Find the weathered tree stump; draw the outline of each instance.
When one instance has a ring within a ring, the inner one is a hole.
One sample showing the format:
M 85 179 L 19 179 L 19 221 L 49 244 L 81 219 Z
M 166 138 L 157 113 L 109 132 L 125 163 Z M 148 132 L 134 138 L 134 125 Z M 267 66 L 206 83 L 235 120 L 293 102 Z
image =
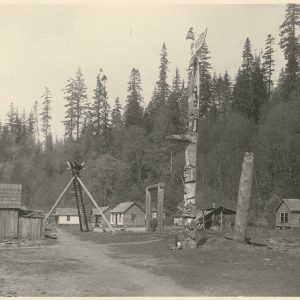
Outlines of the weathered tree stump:
M 249 207 L 250 203 L 252 183 L 253 175 L 254 157 L 253 153 L 249 153 L 245 152 L 244 156 L 241 175 L 239 186 L 238 197 L 235 222 L 234 231 L 234 241 L 245 242 L 246 238 L 246 234 L 248 218 Z

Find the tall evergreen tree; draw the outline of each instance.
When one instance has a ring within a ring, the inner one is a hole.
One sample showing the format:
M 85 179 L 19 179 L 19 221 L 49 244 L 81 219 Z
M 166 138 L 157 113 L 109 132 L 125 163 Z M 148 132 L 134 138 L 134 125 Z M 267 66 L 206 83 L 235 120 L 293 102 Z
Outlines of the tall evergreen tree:
M 96 83 L 96 87 L 94 90 L 94 98 L 93 96 L 94 102 L 92 103 L 91 110 L 91 121 L 92 121 L 95 132 L 95 133 L 98 137 L 100 134 L 104 134 L 108 129 L 109 125 L 109 120 L 110 106 L 107 99 L 106 82 L 107 78 L 106 75 L 102 75 L 102 69 L 100 69 L 98 76 L 97 74 Z
M 266 86 L 264 81 L 263 72 L 261 66 L 259 57 L 253 57 L 251 50 L 251 44 L 249 39 L 247 38 L 244 45 L 243 54 L 243 60 L 242 65 L 237 74 L 235 84 L 233 89 L 232 104 L 233 109 L 242 113 L 248 118 L 253 120 L 257 122 L 259 118 L 259 113 L 261 105 L 266 101 Z
M 274 49 L 273 47 L 275 38 L 270 34 L 268 34 L 265 45 L 265 51 L 263 55 L 263 59 L 264 59 L 262 66 L 264 74 L 264 79 L 266 83 L 268 91 L 269 95 L 270 94 L 273 84 L 272 75 L 274 71 L 274 59 L 273 52 L 274 54 Z
M 32 109 L 29 113 L 27 120 L 27 124 L 28 132 L 29 136 L 34 137 L 36 132 L 35 127 L 36 127 L 35 122 L 35 114 L 33 110 Z
M 70 141 L 78 141 L 81 132 L 81 128 L 87 115 L 88 110 L 87 93 L 87 89 L 83 75 L 80 67 L 78 67 L 77 71 L 74 78 L 70 78 L 67 83 L 64 89 L 66 104 L 65 105 L 66 108 L 64 124 L 65 126 L 65 137 Z
M 211 68 L 211 65 L 209 61 L 210 60 L 209 51 L 207 44 L 206 45 L 205 41 L 200 51 L 200 111 L 201 114 L 206 114 L 210 109 L 212 105 L 212 100 L 211 98 L 212 96 L 211 91 L 212 93 L 211 86 L 211 76 L 210 72 Z
M 252 95 L 253 111 L 252 115 L 255 122 L 257 123 L 259 119 L 261 105 L 262 105 L 267 102 L 267 87 L 264 80 L 264 73 L 261 67 L 260 61 L 259 57 L 256 57 L 253 64 L 253 71 L 251 81 L 251 91 L 252 91 L 251 95 Z
M 166 119 L 166 123 L 167 121 L 169 126 L 168 133 L 165 134 L 170 134 L 178 132 L 183 127 L 181 123 L 180 109 L 179 104 L 181 100 L 182 96 L 182 91 L 180 74 L 179 73 L 178 68 L 176 68 L 175 77 L 174 75 L 171 91 L 166 103 L 167 113 L 168 115 Z
M 247 37 L 244 44 L 243 52 L 242 56 L 243 60 L 242 65 L 242 70 L 246 72 L 246 74 L 250 77 L 252 70 L 254 58 L 252 53 L 252 49 L 250 39 Z
M 112 123 L 112 127 L 115 128 L 119 127 L 122 123 L 122 105 L 121 105 L 119 97 L 116 97 L 114 107 L 111 114 Z
M 284 21 L 280 27 L 280 46 L 283 50 L 286 61 L 285 73 L 284 90 L 288 96 L 293 91 L 299 91 L 300 61 L 300 51 L 299 40 L 297 36 L 297 30 L 300 25 L 300 4 L 287 4 L 285 13 L 285 17 Z
M 231 109 L 232 101 L 232 83 L 229 75 L 227 71 L 225 71 L 223 78 L 223 103 L 221 107 L 221 112 L 223 112 L 227 111 Z
M 47 139 L 50 132 L 51 125 L 50 123 L 52 119 L 51 114 L 51 95 L 50 91 L 46 86 L 45 89 L 44 93 L 41 98 L 42 98 L 42 110 L 40 114 L 42 127 L 41 130 L 43 134 L 45 142 L 46 142 Z
M 35 130 L 36 131 L 38 144 L 40 143 L 40 137 L 39 120 L 39 116 L 38 105 L 39 107 L 38 101 L 35 101 L 33 105 L 33 114 L 34 118 Z
M 128 83 L 128 87 L 127 92 L 128 90 L 127 103 L 125 109 L 124 116 L 125 120 L 125 124 L 127 127 L 133 125 L 142 125 L 143 117 L 143 109 L 141 105 L 143 98 L 141 94 L 142 89 L 141 86 L 141 78 L 139 70 L 135 68 L 134 67 L 131 71 L 130 78 Z
M 163 105 L 166 103 L 170 90 L 170 89 L 169 85 L 167 81 L 168 63 L 169 65 L 167 49 L 165 43 L 164 43 L 161 50 L 160 58 L 159 75 L 159 79 L 156 83 L 157 89 L 156 88 L 157 93 L 156 95 L 157 97 L 155 98 L 158 103 L 157 104 L 158 106 Z
M 9 110 L 7 114 L 7 121 L 6 125 L 8 129 L 9 134 L 13 137 L 15 136 L 16 124 L 16 108 L 15 108 L 13 103 L 10 103 Z

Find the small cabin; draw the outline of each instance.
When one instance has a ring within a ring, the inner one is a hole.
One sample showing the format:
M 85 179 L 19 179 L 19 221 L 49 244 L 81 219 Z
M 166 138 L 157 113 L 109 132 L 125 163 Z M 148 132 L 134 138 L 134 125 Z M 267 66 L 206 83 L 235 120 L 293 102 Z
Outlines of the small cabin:
M 79 224 L 79 219 L 78 212 L 77 208 L 56 208 L 56 212 L 54 216 L 58 225 L 75 225 Z
M 216 208 L 215 207 L 211 208 L 209 208 L 197 211 L 196 222 L 199 229 L 221 230 L 225 229 L 233 229 L 234 220 L 236 212 L 232 210 L 221 206 Z
M 28 239 L 33 240 L 42 239 L 45 237 L 44 224 L 45 215 L 44 211 L 39 210 L 41 211 L 30 209 L 21 204 L 22 185 L 14 184 L 0 184 L 0 240 L 15 239 Z
M 107 225 L 98 209 L 94 208 L 90 210 L 90 221 L 91 227 L 96 227 L 101 224 L 104 226 L 106 226 Z M 109 222 L 110 218 L 110 212 L 111 208 L 107 206 L 105 207 L 99 207 L 102 213 L 106 218 Z
M 18 238 L 19 213 L 21 206 L 21 200 L 22 186 L 15 184 L 0 184 L 0 240 L 7 239 L 11 239 Z
M 277 206 L 275 210 L 276 216 L 276 228 L 284 229 L 291 228 L 300 228 L 300 199 L 283 199 Z
M 122 202 L 112 209 L 111 208 L 110 215 L 110 224 L 114 226 L 129 227 L 140 227 L 145 226 L 145 210 L 138 203 L 134 202 Z

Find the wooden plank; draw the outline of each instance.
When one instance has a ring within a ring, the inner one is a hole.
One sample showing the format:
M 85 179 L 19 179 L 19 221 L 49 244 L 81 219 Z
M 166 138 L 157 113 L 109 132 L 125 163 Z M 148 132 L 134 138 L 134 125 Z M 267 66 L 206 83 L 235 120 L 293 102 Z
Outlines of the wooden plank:
M 146 232 L 151 232 L 152 228 L 151 230 L 151 221 L 152 217 L 151 212 L 151 206 L 152 208 L 151 201 L 152 203 L 151 194 L 150 192 L 147 187 L 146 192 Z

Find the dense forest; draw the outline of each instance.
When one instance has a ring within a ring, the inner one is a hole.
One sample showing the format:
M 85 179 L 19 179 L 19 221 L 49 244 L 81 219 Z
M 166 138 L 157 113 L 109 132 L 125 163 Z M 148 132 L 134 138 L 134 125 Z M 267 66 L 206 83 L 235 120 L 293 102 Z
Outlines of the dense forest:
M 106 85 L 109 79 L 101 68 L 95 79 L 95 87 L 92 95 L 88 95 L 84 75 L 80 69 L 63 85 L 65 110 L 64 126 L 65 132 L 63 140 L 52 140 L 51 122 L 56 120 L 52 113 L 52 92 L 46 87 L 40 101 L 36 101 L 28 115 L 12 103 L 6 117 L 0 125 L 0 183 L 19 183 L 23 185 L 23 201 L 25 205 L 46 210 L 50 208 L 68 182 L 70 175 L 66 168 L 66 160 L 85 162 L 85 169 L 82 173 L 83 180 L 101 206 L 113 206 L 122 201 L 145 201 L 145 186 L 161 182 L 166 183 L 165 202 L 168 216 L 175 215 L 179 204 L 183 198 L 182 174 L 184 165 L 184 147 L 179 143 L 170 142 L 165 139 L 167 135 L 185 132 L 187 111 L 186 84 L 178 71 L 170 75 L 168 69 L 169 64 L 167 48 L 164 43 L 161 50 L 157 79 L 151 99 L 143 99 L 142 78 L 138 68 L 133 68 L 129 75 L 126 104 L 123 108 L 120 99 L 116 98 L 113 106 Z M 288 198 L 300 198 L 300 46 L 297 34 L 300 24 L 300 5 L 287 4 L 284 21 L 279 27 L 279 40 L 267 33 L 263 54 L 255 55 L 249 38 L 245 38 L 244 46 L 241 50 L 241 65 L 233 79 L 226 73 L 217 75 L 211 68 L 209 46 L 205 44 L 201 51 L 200 75 L 201 107 L 197 169 L 198 174 L 197 203 L 198 208 L 210 207 L 213 203 L 235 209 L 243 154 L 247 151 L 254 151 L 255 167 L 251 205 L 251 223 L 257 222 L 262 216 L 269 220 L 278 199 L 275 195 Z M 274 79 L 274 43 L 279 43 L 284 54 L 286 65 L 281 71 L 278 81 Z M 71 194 L 63 200 L 63 205 L 71 205 Z

